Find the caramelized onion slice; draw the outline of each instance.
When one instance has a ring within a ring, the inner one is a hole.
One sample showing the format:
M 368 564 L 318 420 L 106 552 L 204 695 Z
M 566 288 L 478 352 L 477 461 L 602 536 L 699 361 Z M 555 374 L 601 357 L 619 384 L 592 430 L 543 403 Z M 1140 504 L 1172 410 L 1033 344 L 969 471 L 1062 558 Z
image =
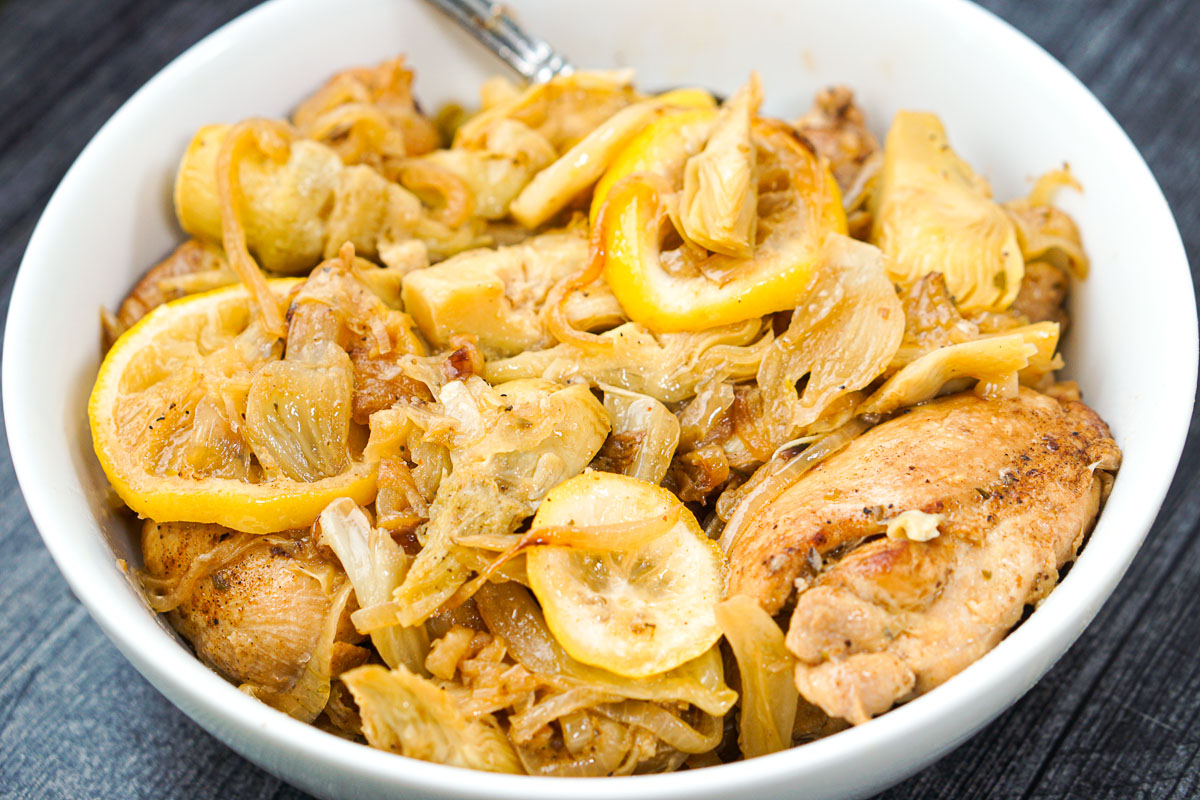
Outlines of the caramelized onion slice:
M 751 758 L 790 748 L 799 695 L 793 677 L 796 659 L 786 647 L 784 633 L 765 610 L 754 600 L 744 595 L 736 595 L 719 604 L 716 609 L 718 622 L 737 659 L 741 681 L 741 714 L 739 730 L 739 745 L 745 758 Z
M 1022 254 L 1026 262 L 1045 260 L 1069 271 L 1077 280 L 1087 278 L 1090 262 L 1083 246 L 1078 228 L 1069 215 L 1052 204 L 1053 198 L 1059 189 L 1068 187 L 1081 192 L 1082 187 L 1066 167 L 1046 173 L 1040 177 L 1028 197 L 1010 201 L 1003 206 L 1015 227 Z
M 550 696 L 509 717 L 509 736 L 515 744 L 527 744 L 538 730 L 564 716 L 580 710 L 589 709 L 602 704 L 621 700 L 617 696 L 596 691 L 590 688 L 576 687 Z
M 272 161 L 283 162 L 288 159 L 291 142 L 295 135 L 289 125 L 275 120 L 251 119 L 236 124 L 229 130 L 220 146 L 216 161 L 216 185 L 220 212 L 223 247 L 231 266 L 249 290 L 257 303 L 265 329 L 274 335 L 284 336 L 285 324 L 276 299 L 267 284 L 266 279 L 248 250 L 245 229 L 241 218 L 242 192 L 239 163 L 247 147 L 252 144 Z
M 905 321 L 903 308 L 885 271 L 883 254 L 875 247 L 832 233 L 825 241 L 816 278 L 792 314 L 790 326 L 768 347 L 756 377 L 769 413 L 777 419 L 788 439 L 816 420 L 836 398 L 865 387 L 886 369 L 903 340 Z M 797 382 L 808 376 L 802 390 L 797 390 Z
M 400 585 L 407 571 L 410 559 L 385 530 L 372 527 L 364 511 L 349 498 L 342 498 L 330 504 L 322 513 L 318 521 L 321 542 L 333 549 L 351 581 L 358 605 L 364 609 L 389 601 L 395 588 Z M 403 627 L 393 625 L 371 631 L 372 641 L 383 660 L 391 667 L 402 665 L 419 674 L 424 674 L 424 661 L 429 648 L 429 638 L 424 626 Z
M 527 228 L 536 228 L 548 220 L 599 179 L 615 157 L 637 133 L 663 114 L 667 107 L 657 101 L 642 101 L 623 108 L 590 132 L 552 164 L 537 174 L 511 203 L 510 212 L 514 219 Z
M 722 739 L 723 729 L 720 718 L 709 715 L 702 715 L 700 727 L 694 727 L 678 715 L 657 704 L 644 701 L 626 700 L 620 702 L 598 705 L 595 710 L 611 719 L 648 730 L 664 743 L 684 753 L 695 754 L 711 751 L 719 745 Z
M 660 484 L 666 474 L 681 438 L 681 424 L 679 418 L 662 403 L 649 396 L 603 385 L 605 410 L 609 413 L 613 429 L 597 460 L 609 455 L 611 470 L 655 484 Z
M 869 423 L 857 417 L 814 442 L 797 455 L 790 455 L 785 448 L 769 462 L 765 464 L 744 484 L 729 495 L 730 500 L 726 500 L 724 494 L 718 502 L 718 514 L 725 507 L 730 508 L 728 521 L 718 543 L 727 554 L 731 550 L 742 530 L 767 504 L 793 484 L 806 472 L 818 463 L 844 447 L 870 427 Z

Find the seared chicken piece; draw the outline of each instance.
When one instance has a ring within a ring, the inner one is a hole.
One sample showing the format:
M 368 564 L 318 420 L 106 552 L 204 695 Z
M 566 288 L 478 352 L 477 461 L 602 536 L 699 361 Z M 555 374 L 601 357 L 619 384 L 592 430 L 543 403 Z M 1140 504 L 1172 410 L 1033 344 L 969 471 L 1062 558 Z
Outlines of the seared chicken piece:
M 237 282 L 237 275 L 228 264 L 220 247 L 195 239 L 188 239 L 162 261 L 148 270 L 125 298 L 114 315 L 106 310 L 102 312 L 103 333 L 102 346 L 107 351 L 119 336 L 156 307 L 189 294 L 217 288 Z
M 748 594 L 773 614 L 798 590 L 787 639 L 788 648 L 799 658 L 796 677 L 801 695 L 831 715 L 858 724 L 904 700 L 938 686 L 992 648 L 1018 622 L 1025 606 L 1039 601 L 1055 586 L 1061 566 L 1072 560 L 1097 514 L 1110 472 L 1118 468 L 1121 455 L 1104 422 L 1082 403 L 1059 401 L 1023 388 L 1015 398 L 990 402 L 966 393 L 937 400 L 873 429 L 812 470 L 765 507 L 730 546 L 729 595 Z M 883 533 L 886 521 L 908 510 L 938 516 L 936 537 L 873 538 Z
M 332 604 L 331 578 L 340 570 L 336 559 L 319 549 L 305 531 L 251 537 L 217 525 L 186 523 L 157 523 L 147 519 L 142 531 L 142 552 L 149 577 L 178 581 L 215 549 L 225 545 L 228 557 L 202 570 L 192 586 L 181 591 L 181 603 L 167 614 L 173 627 L 191 643 L 199 657 L 233 681 L 274 692 L 286 692 L 296 683 L 313 653 Z M 366 659 L 366 651 L 350 643 L 359 639 L 346 614 L 340 624 L 334 647 L 334 674 Z M 237 547 L 239 536 L 246 546 Z
M 1064 306 L 1070 286 L 1069 277 L 1063 269 L 1046 261 L 1028 261 L 1026 265 L 1021 287 L 1013 303 L 1011 310 L 1028 318 L 1030 322 L 1050 321 L 1057 322 L 1065 331 L 1069 318 Z
M 830 168 L 843 192 L 850 190 L 857 181 L 860 171 L 869 158 L 879 151 L 879 144 L 866 125 L 865 116 L 855 102 L 852 90 L 844 86 L 834 86 L 821 91 L 815 99 L 812 110 L 791 124 L 813 145 L 818 154 L 829 160 Z

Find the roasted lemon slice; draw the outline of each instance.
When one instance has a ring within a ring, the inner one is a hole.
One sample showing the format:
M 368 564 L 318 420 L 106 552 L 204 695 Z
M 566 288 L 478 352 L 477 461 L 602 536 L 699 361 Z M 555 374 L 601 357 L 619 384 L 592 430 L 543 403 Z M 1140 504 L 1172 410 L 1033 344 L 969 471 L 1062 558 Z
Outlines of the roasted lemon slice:
M 681 110 L 668 114 L 645 128 L 621 151 L 597 184 L 594 191 L 589 214 L 591 224 L 596 222 L 601 208 L 610 191 L 621 179 L 634 174 L 650 174 L 667 178 L 681 176 L 687 159 L 702 150 L 719 115 L 715 108 L 696 107 Z
M 575 659 L 624 676 L 641 677 L 665 672 L 707 651 L 720 637 L 713 606 L 721 599 L 723 556 L 716 544 L 706 537 L 694 518 L 670 491 L 643 481 L 612 473 L 586 472 L 559 485 L 545 496 L 530 529 L 567 527 L 596 532 L 594 546 L 578 541 L 573 547 L 543 546 L 528 550 L 527 567 L 530 585 L 542 606 L 550 631 Z M 667 530 L 629 550 L 612 550 L 613 543 L 630 540 L 620 526 L 642 527 L 645 520 L 663 517 L 677 509 L 676 522 Z
M 262 533 L 308 526 L 334 498 L 347 496 L 364 505 L 375 498 L 374 466 L 355 459 L 340 473 L 309 482 L 278 477 L 268 480 L 250 445 L 245 415 L 254 377 L 263 365 L 279 361 L 283 345 L 263 329 L 246 288 L 235 286 L 181 299 L 155 309 L 116 341 L 101 366 L 88 406 L 94 449 L 109 480 L 121 499 L 139 515 L 161 521 L 216 523 L 241 531 Z M 300 280 L 274 280 L 270 290 L 283 298 Z M 276 406 L 282 415 L 295 410 Z
M 629 318 L 659 332 L 691 331 L 735 323 L 794 307 L 808 285 L 827 233 L 846 233 L 846 223 L 839 191 L 826 164 L 782 123 L 757 117 L 751 124 L 751 140 L 756 152 L 757 214 L 752 254 L 745 258 L 710 252 L 681 236 L 677 223 L 682 166 L 703 143 L 705 134 L 715 123 L 715 112 L 702 109 L 665 117 L 642 132 L 616 160 L 597 187 L 592 209 L 605 256 L 604 276 Z

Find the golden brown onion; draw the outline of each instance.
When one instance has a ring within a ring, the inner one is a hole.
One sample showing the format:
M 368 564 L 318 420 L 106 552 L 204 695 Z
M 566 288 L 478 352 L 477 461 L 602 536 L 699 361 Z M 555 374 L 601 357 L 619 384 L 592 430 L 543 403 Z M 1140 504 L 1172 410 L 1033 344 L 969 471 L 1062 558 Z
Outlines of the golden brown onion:
M 903 309 L 884 270 L 884 258 L 878 249 L 843 236 L 831 235 L 826 240 L 816 278 L 793 313 L 790 325 L 767 349 L 756 377 L 769 415 L 778 426 L 779 439 L 772 444 L 776 447 L 819 418 L 823 411 L 839 397 L 865 387 L 883 371 L 893 357 L 902 340 L 905 322 Z M 802 391 L 796 384 L 806 377 Z

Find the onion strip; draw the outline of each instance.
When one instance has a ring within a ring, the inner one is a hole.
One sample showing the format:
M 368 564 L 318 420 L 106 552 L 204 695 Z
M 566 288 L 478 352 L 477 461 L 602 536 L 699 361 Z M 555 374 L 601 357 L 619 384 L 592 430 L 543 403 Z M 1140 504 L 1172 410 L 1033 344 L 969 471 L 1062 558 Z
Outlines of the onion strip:
M 683 503 L 675 503 L 660 515 L 635 521 L 585 526 L 544 526 L 533 529 L 521 536 L 514 545 L 510 546 L 504 556 L 508 559 L 531 546 L 553 546 L 566 547 L 595 552 L 631 551 L 642 547 L 668 531 L 677 523 L 684 508 Z M 492 549 L 498 542 L 496 538 L 487 535 L 475 536 L 469 535 L 456 538 L 456 542 L 461 545 Z
M 617 703 L 610 703 L 596 706 L 595 710 L 602 715 L 619 722 L 644 728 L 668 745 L 684 753 L 695 754 L 711 751 L 720 744 L 724 730 L 719 717 L 704 713 L 702 729 L 695 728 L 673 713 L 654 703 L 635 700 L 625 700 Z
M 351 621 L 358 633 L 368 635 L 395 625 L 397 616 L 400 612 L 401 606 L 394 601 L 387 601 L 382 603 L 360 608 L 351 613 Z
M 799 695 L 794 679 L 796 659 L 786 647 L 784 633 L 766 611 L 753 599 L 744 595 L 736 595 L 715 606 L 716 618 L 738 662 L 740 675 L 741 710 L 739 732 L 739 744 L 744 758 L 751 758 L 783 750 L 791 746 Z
M 509 717 L 510 726 L 509 735 L 514 743 L 521 744 L 528 742 L 538 730 L 563 716 L 573 712 L 607 703 L 619 702 L 619 697 L 579 686 L 561 693 L 554 694 L 522 711 Z
M 662 702 L 688 703 L 714 716 L 724 716 L 737 701 L 737 694 L 724 684 L 723 667 L 719 650 L 714 648 L 703 655 L 668 672 L 639 679 L 626 678 L 574 660 L 552 636 L 537 604 L 528 590 L 513 583 L 498 584 L 490 583 L 483 586 L 476 598 L 479 612 L 491 632 L 504 639 L 513 658 L 530 672 L 545 676 L 555 676 L 572 685 L 628 698 Z
M 1059 189 L 1064 188 L 1070 188 L 1081 194 L 1084 188 L 1065 165 L 1062 169 L 1052 170 L 1041 175 L 1036 181 L 1033 189 L 1027 197 L 1031 206 L 1049 206 L 1053 204 L 1053 200 Z
M 576 329 L 571 325 L 566 312 L 566 301 L 570 295 L 602 277 L 607 255 L 605 244 L 604 226 L 609 205 L 606 201 L 602 206 L 596 221 L 589 233 L 589 250 L 588 263 L 584 269 L 574 275 L 565 277 L 553 286 L 548 296 L 545 322 L 547 330 L 559 342 L 569 342 L 588 352 L 601 352 L 611 349 L 615 343 L 611 338 Z
M 216 161 L 216 182 L 218 203 L 220 211 L 223 247 L 230 265 L 245 285 L 258 306 L 265 331 L 281 339 L 286 334 L 286 325 L 278 304 L 278 300 L 271 291 L 262 272 L 248 250 L 245 229 L 238 210 L 243 199 L 238 168 L 246 147 L 252 143 L 270 159 L 286 162 L 295 133 L 287 124 L 276 120 L 254 118 L 237 123 L 229 131 L 222 143 Z
M 857 417 L 844 425 L 824 436 L 773 472 L 764 473 L 765 477 L 755 485 L 751 485 L 758 473 L 750 479 L 743 494 L 722 533 L 719 544 L 726 553 L 730 552 L 748 521 L 752 519 L 772 500 L 792 485 L 816 464 L 837 452 L 870 427 L 869 423 Z M 769 462 L 760 467 L 759 473 L 771 467 Z
M 431 191 L 440 195 L 443 201 L 443 206 L 432 213 L 434 218 L 453 229 L 465 224 L 474 212 L 474 198 L 470 189 L 462 178 L 452 172 L 429 161 L 413 159 L 405 162 L 400 170 L 400 182 L 407 188 L 418 194 L 424 191 Z
M 628 728 L 604 717 L 589 715 L 589 719 L 595 730 L 590 743 L 578 754 L 573 754 L 566 761 L 555 757 L 555 753 L 535 744 L 515 745 L 515 749 L 526 771 L 532 775 L 560 777 L 598 777 L 631 774 L 639 762 L 638 749 Z

